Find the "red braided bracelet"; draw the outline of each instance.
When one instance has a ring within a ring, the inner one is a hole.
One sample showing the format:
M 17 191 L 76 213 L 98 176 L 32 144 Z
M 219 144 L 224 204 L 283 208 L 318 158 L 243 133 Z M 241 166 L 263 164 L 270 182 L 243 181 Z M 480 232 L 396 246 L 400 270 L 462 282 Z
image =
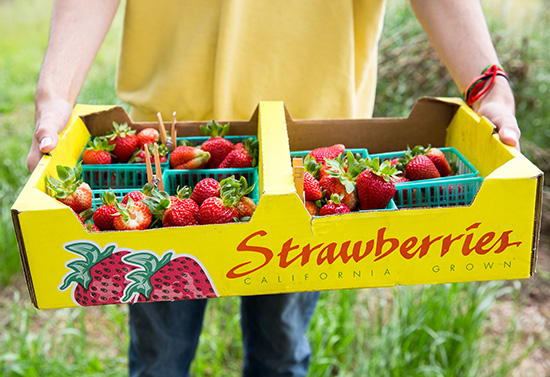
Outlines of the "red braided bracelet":
M 470 107 L 488 91 L 492 86 L 497 76 L 501 76 L 508 79 L 506 72 L 504 71 L 502 67 L 496 64 L 494 64 L 487 67 L 482 71 L 481 75 L 476 78 L 468 85 L 467 89 L 464 94 L 464 99 Z

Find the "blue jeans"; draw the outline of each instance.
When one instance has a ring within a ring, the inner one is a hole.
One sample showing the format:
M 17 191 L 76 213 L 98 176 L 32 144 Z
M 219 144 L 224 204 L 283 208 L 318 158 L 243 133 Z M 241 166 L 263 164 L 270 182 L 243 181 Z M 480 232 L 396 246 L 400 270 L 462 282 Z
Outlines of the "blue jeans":
M 306 376 L 309 366 L 311 350 L 305 335 L 319 297 L 319 292 L 307 292 L 273 295 L 249 296 L 241 297 L 241 324 L 244 350 L 243 377 L 291 377 Z M 182 301 L 130 304 L 130 338 L 129 361 L 130 377 L 160 376 L 165 377 L 188 377 L 191 363 L 194 357 L 202 327 L 204 313 L 208 300 L 184 300 Z

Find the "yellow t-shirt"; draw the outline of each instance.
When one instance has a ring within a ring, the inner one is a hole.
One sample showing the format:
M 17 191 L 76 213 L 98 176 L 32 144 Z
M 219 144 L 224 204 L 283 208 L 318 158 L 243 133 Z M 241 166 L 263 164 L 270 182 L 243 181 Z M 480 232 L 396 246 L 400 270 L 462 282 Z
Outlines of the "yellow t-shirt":
M 117 78 L 117 90 L 120 98 L 132 107 L 131 115 L 134 120 L 156 120 L 155 114 L 160 111 L 165 119 L 170 119 L 173 111 L 177 111 L 178 120 L 248 120 L 260 100 L 283 100 L 293 118 L 347 118 L 371 116 L 374 102 L 377 63 L 377 46 L 382 26 L 385 0 L 166 0 L 159 2 L 144 0 L 127 0 L 121 53 Z

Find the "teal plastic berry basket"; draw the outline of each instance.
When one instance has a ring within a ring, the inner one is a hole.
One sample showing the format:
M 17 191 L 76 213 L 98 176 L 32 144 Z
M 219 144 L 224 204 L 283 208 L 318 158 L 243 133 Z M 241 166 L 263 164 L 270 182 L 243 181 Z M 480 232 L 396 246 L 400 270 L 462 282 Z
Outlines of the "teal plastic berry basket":
M 441 180 L 434 179 L 419 181 L 415 181 L 400 183 L 396 183 L 396 192 L 394 199 L 397 209 L 404 208 L 437 207 L 466 206 L 470 205 L 473 201 L 483 181 L 483 177 L 460 177 L 460 178 Z
M 254 184 L 254 189 L 248 196 L 257 203 L 259 199 L 259 192 L 258 171 L 257 166 L 253 168 L 209 169 L 184 170 L 170 169 L 163 172 L 163 180 L 165 191 L 172 195 L 176 193 L 178 187 L 182 187 L 186 186 L 193 188 L 200 181 L 205 178 L 213 178 L 219 182 L 224 179 L 233 176 L 238 180 L 244 175 L 250 187 Z
M 367 149 L 363 149 L 360 148 L 356 149 L 346 149 L 345 153 L 347 153 L 347 151 L 351 151 L 354 155 L 359 155 L 363 158 L 367 158 L 369 156 L 368 151 Z M 312 151 L 309 150 L 305 151 L 291 151 L 290 154 L 292 158 L 297 157 L 301 157 L 303 158 L 309 154 Z
M 92 190 L 92 204 L 95 209 L 101 205 L 102 205 L 101 198 L 102 193 L 106 190 L 103 189 L 99 189 L 95 190 Z M 126 194 L 132 191 L 136 191 L 141 189 L 139 188 L 135 188 L 133 189 L 114 189 L 112 190 L 116 197 L 119 202 L 123 199 Z
M 143 162 L 139 164 L 121 164 L 99 165 L 82 165 L 82 176 L 85 182 L 87 182 L 93 190 L 100 189 L 141 189 L 147 182 L 146 166 Z M 169 168 L 168 163 L 162 163 L 160 169 L 164 170 Z M 155 168 L 153 163 L 153 173 L 156 174 Z
M 452 166 L 456 166 L 456 172 L 454 175 L 446 177 L 434 178 L 442 180 L 452 179 L 458 176 L 465 177 L 475 177 L 479 175 L 479 173 L 469 161 L 467 161 L 457 149 L 453 147 L 443 147 L 439 149 L 444 153 L 446 158 Z M 389 161 L 395 158 L 399 158 L 405 156 L 405 151 L 400 151 L 396 152 L 391 152 L 375 154 L 369 156 L 373 159 L 377 157 L 379 158 L 381 162 L 385 161 Z

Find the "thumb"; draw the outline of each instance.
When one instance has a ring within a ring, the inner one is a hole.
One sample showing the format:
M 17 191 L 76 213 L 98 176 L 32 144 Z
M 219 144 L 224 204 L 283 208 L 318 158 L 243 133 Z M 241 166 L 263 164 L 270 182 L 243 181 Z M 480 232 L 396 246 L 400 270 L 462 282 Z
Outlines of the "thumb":
M 42 157 L 43 153 L 51 152 L 57 146 L 59 139 L 59 134 L 67 125 L 71 115 L 72 109 L 71 105 L 67 101 L 60 102 L 60 101 L 44 108 L 37 112 L 34 135 L 29 153 L 27 159 L 27 168 L 32 172 Z

